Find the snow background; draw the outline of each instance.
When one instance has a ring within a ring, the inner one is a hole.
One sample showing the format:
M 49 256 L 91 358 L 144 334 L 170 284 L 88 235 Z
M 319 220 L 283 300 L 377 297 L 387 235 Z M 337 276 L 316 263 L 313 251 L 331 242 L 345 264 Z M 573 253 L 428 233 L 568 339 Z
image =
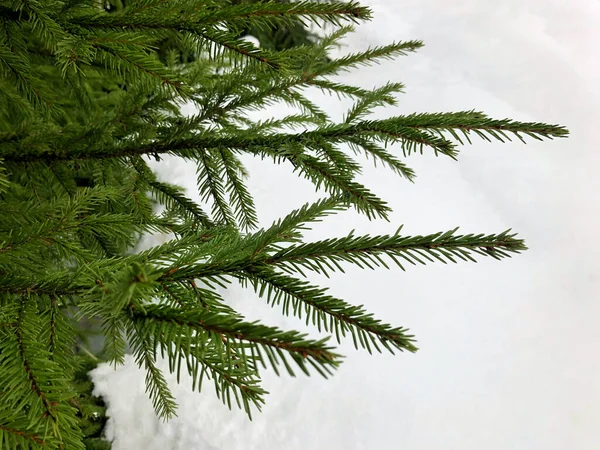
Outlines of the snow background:
M 166 372 L 179 404 L 179 417 L 165 424 L 156 418 L 145 393 L 144 374 L 129 357 L 124 367 L 100 366 L 93 374 L 97 394 L 103 395 L 108 405 L 107 437 L 114 440 L 113 449 L 219 449 L 293 449 L 518 450 L 597 449 L 600 444 L 600 328 L 597 324 L 600 313 L 596 231 L 600 225 L 598 155 L 595 136 L 600 117 L 598 45 L 600 41 L 600 1 L 507 0 L 500 2 L 469 0 L 362 0 L 374 10 L 374 21 L 361 25 L 341 53 L 399 40 L 422 39 L 427 45 L 417 53 L 345 75 L 343 80 L 369 88 L 393 80 L 407 85 L 396 110 L 381 110 L 372 117 L 387 117 L 395 114 L 479 109 L 494 117 L 564 124 L 571 130 L 571 138 L 552 141 L 502 144 L 479 141 L 463 148 L 458 162 L 429 155 L 411 157 L 408 162 L 418 173 L 414 186 L 384 169 L 366 165 L 363 182 L 390 202 L 394 210 L 391 223 L 371 222 L 351 212 L 327 219 L 310 233 L 310 239 L 345 234 L 351 229 L 372 234 L 392 232 L 402 223 L 406 234 L 424 234 L 461 226 L 462 232 L 499 232 L 511 227 L 527 240 L 530 251 L 503 262 L 485 259 L 476 264 L 432 265 L 401 270 L 349 271 L 325 282 L 333 294 L 366 308 L 391 324 L 407 326 L 418 336 L 419 353 L 371 356 L 347 343 L 340 350 L 348 357 L 333 379 L 265 375 L 265 387 L 270 393 L 263 411 L 251 423 L 240 410 L 230 411 L 217 400 L 209 383 L 201 394 L 191 392 L 187 380 L 180 385 Z M 266 225 L 309 200 L 320 197 L 307 182 L 292 177 L 288 168 L 247 158 L 261 223 Z M 291 328 L 305 329 L 299 322 L 265 306 L 252 292 L 233 287 L 226 298 L 249 318 Z M 164 179 L 195 189 L 194 169 L 173 160 L 158 166 Z M 349 104 L 314 94 L 334 118 L 340 118 Z

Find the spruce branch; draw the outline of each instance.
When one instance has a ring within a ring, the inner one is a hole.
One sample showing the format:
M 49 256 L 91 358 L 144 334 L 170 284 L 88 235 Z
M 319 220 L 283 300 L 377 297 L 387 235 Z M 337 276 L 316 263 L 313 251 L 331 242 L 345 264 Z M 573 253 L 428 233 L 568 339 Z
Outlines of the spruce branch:
M 355 206 L 356 210 L 365 214 L 370 219 L 377 217 L 383 218 L 387 220 L 390 209 L 386 202 L 372 193 L 365 187 L 361 184 L 354 181 L 352 175 L 342 172 L 338 169 L 320 161 L 316 158 L 309 155 L 303 155 L 299 157 L 288 158 L 295 165 L 295 170 L 313 182 L 318 190 L 322 186 L 332 195 L 342 195 Z
M 335 332 L 338 339 L 348 331 L 352 333 L 354 342 L 371 351 L 371 345 L 379 351 L 378 342 L 391 351 L 395 349 L 414 351 L 413 339 L 404 328 L 394 328 L 375 319 L 362 308 L 350 305 L 325 293 L 326 290 L 277 272 L 272 268 L 279 268 L 288 272 L 304 275 L 303 268 L 327 275 L 334 271 L 344 271 L 341 263 L 351 263 L 362 268 L 389 267 L 384 257 L 388 258 L 404 270 L 403 260 L 412 264 L 439 261 L 445 263 L 460 260 L 476 262 L 472 253 L 499 259 L 526 249 L 524 243 L 508 230 L 496 235 L 456 235 L 457 229 L 424 236 L 402 236 L 399 229 L 394 235 L 374 236 L 355 236 L 352 232 L 347 237 L 302 244 L 300 231 L 305 223 L 317 221 L 323 216 L 344 208 L 345 198 L 333 198 L 322 200 L 312 205 L 305 205 L 276 223 L 270 228 L 245 237 L 243 243 L 235 244 L 241 256 L 231 255 L 232 247 L 222 249 L 222 257 L 215 256 L 203 262 L 194 262 L 197 257 L 183 263 L 175 263 L 163 269 L 159 279 L 169 283 L 208 278 L 220 274 L 229 274 L 245 282 L 250 282 L 261 297 L 266 295 L 268 303 L 277 304 L 283 302 L 284 314 L 290 314 L 290 304 L 294 314 L 301 318 L 304 307 L 307 320 L 326 331 Z M 284 247 L 279 245 L 283 243 L 289 243 Z
M 147 391 L 152 401 L 156 414 L 160 417 L 167 420 L 174 417 L 177 405 L 173 396 L 161 371 L 156 365 L 156 353 L 151 343 L 146 340 L 138 326 L 136 331 L 129 334 L 129 341 L 133 351 L 136 356 L 136 362 L 140 368 L 143 365 L 146 371 L 146 381 Z
M 208 52 L 214 59 L 237 55 L 260 64 L 268 69 L 275 70 L 282 70 L 282 61 L 274 53 L 259 49 L 251 44 L 236 39 L 234 34 L 218 30 L 211 30 L 207 29 L 198 34 L 206 42 L 205 47 Z M 233 58 L 233 62 L 237 63 L 241 60 Z
M 287 215 L 273 223 L 269 228 L 260 230 L 252 234 L 252 258 L 271 248 L 275 249 L 279 249 L 282 244 L 288 243 L 301 242 L 302 238 L 301 231 L 310 229 L 307 224 L 321 222 L 326 217 L 340 211 L 345 211 L 350 207 L 350 203 L 343 197 L 330 196 L 319 200 L 313 203 L 307 203 L 298 209 L 291 212 Z
M 173 8 L 169 10 L 155 6 L 148 5 L 143 9 L 133 6 L 124 10 L 122 14 L 105 14 L 89 15 L 71 19 L 69 22 L 90 29 L 120 28 L 136 30 L 148 29 L 150 30 L 171 29 L 179 31 L 197 31 L 203 28 L 212 27 L 216 25 L 229 25 L 234 27 L 251 23 L 258 27 L 283 25 L 290 24 L 292 20 L 304 19 L 316 22 L 322 22 L 339 25 L 344 21 L 356 22 L 360 20 L 368 20 L 372 17 L 370 10 L 366 7 L 361 6 L 356 2 L 332 2 L 322 3 L 314 1 L 301 1 L 287 3 L 265 2 L 228 5 L 221 2 L 213 2 L 206 4 L 201 8 L 186 9 L 184 5 L 180 8 Z M 162 12 L 162 17 L 156 14 Z
M 32 445 L 39 445 L 46 446 L 47 442 L 42 434 L 40 434 L 29 432 L 23 429 L 14 428 L 1 424 L 0 425 L 0 444 L 5 445 L 9 448 L 31 448 Z
M 15 55 L 4 43 L 0 42 L 0 73 L 6 77 L 8 75 L 12 78 L 14 85 L 23 96 L 36 108 L 40 108 L 44 111 L 51 107 L 53 102 L 48 93 L 49 89 L 39 77 L 31 73 L 27 59 L 24 55 Z M 10 90 L 5 93 L 9 94 Z
M 472 144 L 469 134 L 474 133 L 490 143 L 492 138 L 504 143 L 504 139 L 511 141 L 510 134 L 516 136 L 521 142 L 526 143 L 522 135 L 525 135 L 540 141 L 544 138 L 551 139 L 558 137 L 566 137 L 569 133 L 565 127 L 534 122 L 520 122 L 509 119 L 498 120 L 487 117 L 484 113 L 472 110 L 452 113 L 420 113 L 387 120 L 415 129 L 434 131 L 440 134 L 448 133 L 462 145 L 461 133 L 468 143 Z
M 226 179 L 226 189 L 229 195 L 230 203 L 233 207 L 237 222 L 242 230 L 249 230 L 257 227 L 258 223 L 258 219 L 253 198 L 243 182 L 241 177 L 247 174 L 245 169 L 237 157 L 229 149 L 219 149 L 216 156 L 221 158 L 220 164 L 222 168 L 222 172 Z
M 371 16 L 370 10 L 366 7 L 361 6 L 356 2 L 340 2 L 334 1 L 323 3 L 312 1 L 296 1 L 287 3 L 278 3 L 274 2 L 264 3 L 245 3 L 225 8 L 221 7 L 218 12 L 211 14 L 208 23 L 223 22 L 234 25 L 237 21 L 241 25 L 251 24 L 257 27 L 269 27 L 293 25 L 295 20 L 302 19 L 317 23 L 321 21 L 339 26 L 344 21 L 370 20 Z
M 411 52 L 414 52 L 423 46 L 422 41 L 412 40 L 411 41 L 397 42 L 383 46 L 372 47 L 362 52 L 349 54 L 331 61 L 324 63 L 311 74 L 310 77 L 337 74 L 341 71 L 347 71 L 356 67 L 370 65 L 384 60 L 388 60 L 398 56 L 404 56 Z M 333 34 L 333 41 L 323 41 L 325 48 L 338 39 L 339 34 Z M 342 30 L 342 35 L 352 30 L 353 29 Z
M 167 153 L 187 158 L 201 158 L 206 156 L 200 150 L 216 148 L 227 148 L 242 151 L 257 151 L 261 148 L 275 149 L 286 144 L 301 144 L 322 140 L 332 143 L 342 143 L 358 137 L 377 140 L 385 143 L 396 142 L 403 144 L 404 155 L 408 155 L 417 150 L 421 152 L 424 146 L 430 147 L 437 153 L 456 158 L 456 146 L 450 141 L 438 135 L 440 131 L 458 130 L 464 133 L 474 132 L 489 139 L 489 135 L 498 139 L 503 132 L 510 132 L 518 136 L 524 134 L 539 140 L 543 138 L 565 137 L 569 132 L 562 126 L 537 123 L 526 123 L 508 120 L 501 121 L 490 119 L 478 113 L 472 114 L 457 113 L 465 117 L 466 125 L 462 125 L 455 120 L 447 120 L 443 114 L 421 115 L 426 119 L 425 123 L 419 124 L 416 115 L 394 117 L 389 119 L 362 121 L 356 124 L 333 124 L 299 134 L 275 133 L 263 135 L 241 130 L 235 135 L 228 135 L 211 131 L 198 133 L 195 137 L 180 139 L 167 139 L 142 145 L 128 145 L 91 152 L 65 153 L 50 149 L 42 149 L 38 152 L 16 154 L 14 151 L 0 149 L 0 154 L 6 161 L 19 162 L 40 160 L 53 161 L 75 158 L 84 160 L 89 159 L 120 158 L 129 156 L 156 155 Z M 434 135 L 427 131 L 435 132 L 438 136 Z
M 483 255 L 502 260 L 526 249 L 524 242 L 509 230 L 498 234 L 458 234 L 457 229 L 425 235 L 349 235 L 309 242 L 302 232 L 332 214 L 352 207 L 370 218 L 389 217 L 389 205 L 357 180 L 363 165 L 354 155 L 366 156 L 412 182 L 416 174 L 404 162 L 415 152 L 457 157 L 460 144 L 472 143 L 473 135 L 489 141 L 566 138 L 568 131 L 562 126 L 487 117 L 479 111 L 407 114 L 377 121 L 370 116 L 376 107 L 393 107 L 404 85 L 395 81 L 370 89 L 349 85 L 335 77 L 342 72 L 411 53 L 423 46 L 420 41 L 395 42 L 332 58 L 331 51 L 353 27 L 341 25 L 370 19 L 371 11 L 353 1 L 126 0 L 101 4 L 94 0 L 15 0 L 0 7 L 0 448 L 85 448 L 90 414 L 94 407 L 77 378 L 82 369 L 80 350 L 93 359 L 122 364 L 128 343 L 138 365 L 146 370 L 146 387 L 157 414 L 166 419 L 176 414 L 176 403 L 158 363 L 161 356 L 180 382 L 182 369 L 190 374 L 193 390 L 201 391 L 203 381 L 210 380 L 223 404 L 243 408 L 249 416 L 264 403 L 267 392 L 260 386 L 262 370 L 331 374 L 342 360 L 327 339 L 352 337 L 355 347 L 370 351 L 416 351 L 414 338 L 407 329 L 390 325 L 305 279 L 309 271 L 328 276 L 349 264 L 368 269 L 442 262 L 474 261 Z M 330 197 L 302 206 L 264 229 L 256 230 L 260 223 L 241 156 L 250 155 L 286 163 Z M 236 280 L 288 315 L 299 317 L 328 335 L 325 340 L 247 320 L 228 304 L 222 290 Z M 144 160 L 151 157 L 159 161 L 167 154 L 196 164 L 200 202 L 169 181 L 162 181 Z M 311 96 L 315 88 L 330 96 L 353 101 L 341 123 L 334 123 Z M 106 338 L 101 356 L 77 343 L 88 334 L 77 321 L 90 318 Z M 169 240 L 144 251 L 136 248 L 142 234 L 169 233 Z M 339 27 L 325 37 L 300 32 L 307 23 Z M 269 105 L 277 110 L 273 117 L 252 118 Z M 191 100 L 198 113 L 184 117 L 183 105 Z M 248 33 L 260 39 L 260 49 L 243 39 Z M 286 42 L 303 42 L 301 47 L 286 48 Z M 282 113 L 281 105 L 294 110 Z
M 379 88 L 375 89 L 364 95 L 356 102 L 354 106 L 346 115 L 344 123 L 353 123 L 364 117 L 371 112 L 374 108 L 387 105 L 392 106 L 396 105 L 396 100 L 393 94 L 402 92 L 403 85 L 399 83 L 389 83 Z
M 291 272 L 297 272 L 304 268 L 327 275 L 333 271 L 339 270 L 344 272 L 340 262 L 352 263 L 360 267 L 372 269 L 381 266 L 389 268 L 382 256 L 387 256 L 404 271 L 403 260 L 411 264 L 439 261 L 445 264 L 449 261 L 455 263 L 459 260 L 476 262 L 472 254 L 492 257 L 499 260 L 506 257 L 510 257 L 512 253 L 519 253 L 527 248 L 522 240 L 515 238 L 516 234 L 509 234 L 510 230 L 498 234 L 482 235 L 456 235 L 458 228 L 445 232 L 422 236 L 403 236 L 399 234 L 401 227 L 395 234 L 379 236 L 356 236 L 352 232 L 346 237 L 308 243 L 291 245 L 281 250 L 264 260 L 265 264 L 276 266 Z
M 102 319 L 102 330 L 104 337 L 104 346 L 103 350 L 104 356 L 107 362 L 112 363 L 115 369 L 118 365 L 123 365 L 125 361 L 125 353 L 126 343 L 124 338 L 125 332 L 125 328 L 122 317 L 109 316 Z M 92 317 L 92 315 L 88 313 L 88 316 Z
M 309 374 L 306 364 L 320 367 L 322 374 L 328 373 L 338 365 L 340 356 L 332 352 L 333 348 L 326 345 L 327 338 L 317 341 L 306 339 L 306 335 L 293 331 L 283 331 L 276 328 L 254 323 L 245 322 L 234 316 L 225 316 L 200 309 L 196 310 L 187 309 L 184 311 L 160 305 L 150 305 L 145 307 L 143 312 L 134 309 L 131 314 L 135 320 L 141 320 L 145 322 L 170 323 L 215 335 L 224 336 L 232 343 L 248 342 L 253 344 L 259 353 L 264 351 L 272 365 L 273 369 L 277 371 L 279 364 L 283 364 L 290 374 L 294 373 L 283 352 L 293 360 L 303 372 Z
M 319 125 L 323 122 L 313 116 L 308 116 L 300 114 L 295 114 L 286 116 L 280 119 L 271 118 L 264 120 L 260 120 L 254 123 L 248 130 L 252 132 L 267 131 L 274 131 L 286 127 L 292 128 L 305 127 L 311 125 Z
M 225 187 L 223 183 L 223 175 L 225 171 L 224 162 L 215 151 L 208 150 L 200 152 L 198 156 L 197 173 L 197 181 L 202 201 L 212 201 L 213 204 L 212 211 L 216 221 L 225 223 L 229 225 L 234 225 L 235 221 L 234 216 L 226 196 Z
M 364 138 L 356 137 L 348 140 L 348 145 L 355 154 L 364 153 L 367 159 L 372 158 L 376 168 L 378 162 L 409 181 L 413 182 L 416 175 L 414 171 L 396 157 L 380 146 Z
M 340 262 L 349 263 L 370 269 L 381 266 L 389 268 L 383 257 L 389 258 L 403 270 L 402 260 L 413 264 L 439 261 L 445 263 L 449 261 L 454 263 L 458 260 L 476 262 L 473 254 L 501 259 L 526 250 L 523 240 L 517 238 L 507 230 L 499 234 L 457 235 L 455 229 L 423 236 L 401 236 L 401 227 L 394 235 L 371 236 L 355 236 L 352 231 L 348 236 L 309 243 L 297 243 L 301 236 L 297 229 L 290 229 L 285 226 L 286 220 L 275 224 L 272 229 L 264 230 L 226 244 L 218 240 L 211 243 L 220 250 L 209 257 L 203 250 L 187 255 L 187 261 L 173 261 L 157 275 L 158 280 L 172 281 L 241 273 L 253 267 L 264 265 L 279 267 L 291 273 L 296 272 L 302 273 L 303 268 L 328 275 L 330 271 L 341 270 Z M 324 206 L 332 207 L 336 203 L 319 202 L 312 211 L 325 213 Z M 276 244 L 277 239 L 289 243 L 285 248 Z M 305 214 L 310 210 L 305 207 L 301 211 Z M 308 214 L 305 220 L 314 220 Z M 289 216 L 292 221 L 297 212 Z
M 184 217 L 199 223 L 201 227 L 208 228 L 214 226 L 214 224 L 203 210 L 192 200 L 185 195 L 182 188 L 160 181 L 147 165 L 142 158 L 134 157 L 132 161 L 133 166 L 139 174 L 140 182 L 148 187 L 161 203 L 169 209 L 172 209 Z
M 146 80 L 154 80 L 158 82 L 163 86 L 176 90 L 184 98 L 188 95 L 186 87 L 181 80 L 176 78 L 173 74 L 162 65 L 156 56 L 151 54 L 133 52 L 123 44 L 119 45 L 112 43 L 110 44 L 97 40 L 92 44 L 97 51 L 96 56 L 96 60 L 120 74 L 131 76 L 137 75 Z
M 148 186 L 151 188 L 151 192 L 156 195 L 159 201 L 168 208 L 175 209 L 177 212 L 185 217 L 198 222 L 202 227 L 207 228 L 213 227 L 215 225 L 205 212 L 192 200 L 185 196 L 182 189 L 174 185 L 154 180 L 148 182 Z
M 202 308 L 214 312 L 228 314 L 236 314 L 232 307 L 226 304 L 220 295 L 212 290 L 201 287 L 193 280 L 185 280 L 187 281 L 173 283 L 165 282 L 160 282 L 161 291 L 157 294 L 161 300 L 171 307 L 177 307 L 184 310 L 189 308 L 194 309 Z
M 179 383 L 182 363 L 184 360 L 187 370 L 192 379 L 192 390 L 201 391 L 203 380 L 208 378 L 213 380 L 217 396 L 231 408 L 231 396 L 232 392 L 238 406 L 244 409 L 251 419 L 252 417 L 251 405 L 260 409 L 264 401 L 263 397 L 266 393 L 259 385 L 260 380 L 256 368 L 256 354 L 248 355 L 244 352 L 239 352 L 238 346 L 233 346 L 224 336 L 212 335 L 202 332 L 198 333 L 194 327 L 164 322 L 143 320 L 139 318 L 134 318 L 139 339 L 146 339 L 157 354 L 159 348 L 162 357 L 167 356 L 171 373 L 177 373 L 177 379 Z
M 394 348 L 401 351 L 407 350 L 412 352 L 416 351 L 413 336 L 406 333 L 408 330 L 404 328 L 395 328 L 376 319 L 365 311 L 363 306 L 354 306 L 327 294 L 325 289 L 312 286 L 308 283 L 282 274 L 276 273 L 266 264 L 262 266 L 252 266 L 242 276 L 242 280 L 251 284 L 260 297 L 266 297 L 268 303 L 273 305 L 282 303 L 283 314 L 289 315 L 291 310 L 295 317 L 301 318 L 304 310 L 307 326 L 310 322 L 317 327 L 318 331 L 324 330 L 328 332 L 335 333 L 338 343 L 341 342 L 340 336 L 345 336 L 349 331 L 352 335 L 355 347 L 361 346 L 371 352 L 370 344 L 379 352 L 378 342 L 393 354 Z
M 26 20 L 41 38 L 45 45 L 52 49 L 56 46 L 59 41 L 64 38 L 65 33 L 60 24 L 57 22 L 52 13 L 56 11 L 55 5 L 51 5 L 55 8 L 49 8 L 46 2 L 35 0 L 15 0 L 11 6 L 13 9 L 5 12 L 16 12 L 21 20 Z
M 73 367 L 69 362 L 64 368 L 51 358 L 52 353 L 39 338 L 45 325 L 38 312 L 38 304 L 33 296 L 22 296 L 19 302 L 1 304 L 0 315 L 15 321 L 15 329 L 8 333 L 4 330 L 0 330 L 0 378 L 2 382 L 2 404 L 0 404 L 0 443 L 8 445 L 25 445 L 28 449 L 31 441 L 44 444 L 56 448 L 60 446 L 82 450 L 81 431 L 78 427 L 74 409 L 67 402 L 75 393 L 70 389 L 68 371 Z M 62 334 L 64 330 L 60 328 L 55 330 Z

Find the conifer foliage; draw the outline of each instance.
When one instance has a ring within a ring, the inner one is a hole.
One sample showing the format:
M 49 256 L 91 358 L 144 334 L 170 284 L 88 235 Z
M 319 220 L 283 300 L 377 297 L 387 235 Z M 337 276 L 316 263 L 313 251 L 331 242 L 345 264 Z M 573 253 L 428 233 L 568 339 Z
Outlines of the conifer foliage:
M 171 372 L 188 371 L 198 392 L 208 380 L 225 404 L 241 406 L 250 416 L 266 401 L 259 375 L 264 369 L 329 376 L 341 361 L 330 339 L 315 340 L 302 333 L 245 320 L 216 290 L 236 279 L 284 313 L 297 316 L 340 341 L 346 337 L 367 351 L 416 351 L 414 339 L 405 328 L 389 325 L 306 280 L 307 272 L 330 273 L 352 264 L 367 268 L 467 261 L 489 256 L 500 260 L 525 249 L 524 242 L 509 231 L 496 234 L 458 234 L 457 229 L 424 236 L 406 236 L 401 231 L 381 236 L 345 236 L 307 243 L 301 235 L 311 224 L 349 207 L 373 219 L 389 217 L 388 203 L 357 181 L 364 155 L 410 181 L 416 176 L 407 164 L 412 155 L 428 152 L 456 159 L 459 146 L 477 138 L 502 141 L 564 137 L 569 132 L 561 126 L 492 119 L 477 111 L 405 115 L 383 120 L 368 119 L 373 108 L 394 105 L 403 85 L 395 81 L 371 90 L 341 83 L 337 73 L 413 52 L 423 45 L 420 41 L 395 42 L 333 59 L 328 53 L 357 22 L 370 19 L 371 11 L 355 2 L 231 2 L 223 0 L 11 0 L 0 4 L 0 448 L 84 448 L 81 418 L 94 414 L 94 406 L 83 407 L 76 377 L 84 366 L 77 357 L 79 320 L 98 320 L 105 337 L 102 358 L 115 364 L 123 363 L 127 344 L 146 374 L 147 390 L 158 415 L 167 419 L 176 413 L 176 404 L 156 359 L 166 357 Z M 261 230 L 252 195 L 244 183 L 247 172 L 239 158 L 244 154 L 290 163 L 294 173 L 311 181 L 324 199 L 296 210 Z M 239 38 L 247 30 L 278 30 L 311 23 L 328 24 L 331 32 L 308 46 L 259 48 Z M 169 154 L 195 164 L 201 202 L 194 202 L 182 188 L 160 180 L 148 164 L 149 159 L 161 160 Z M 325 92 L 353 99 L 354 104 L 341 123 L 335 123 L 304 92 L 315 87 Z M 292 105 L 297 113 L 255 121 L 247 113 L 278 103 Z M 135 251 L 140 236 L 147 233 L 171 233 L 173 239 L 144 251 Z M 186 117 L 179 111 L 184 102 L 194 102 L 198 113 Z

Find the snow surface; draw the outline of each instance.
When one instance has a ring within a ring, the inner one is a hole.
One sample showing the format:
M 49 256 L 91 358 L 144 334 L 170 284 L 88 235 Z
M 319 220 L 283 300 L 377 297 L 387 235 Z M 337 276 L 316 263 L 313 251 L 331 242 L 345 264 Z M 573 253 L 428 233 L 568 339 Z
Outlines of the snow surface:
M 597 140 L 600 67 L 596 51 L 600 36 L 600 3 L 596 1 L 506 0 L 499 2 L 468 0 L 362 1 L 373 8 L 375 18 L 347 40 L 347 51 L 397 40 L 422 39 L 427 46 L 417 54 L 345 75 L 344 80 L 369 88 L 393 80 L 407 84 L 398 109 L 379 111 L 375 118 L 417 111 L 482 110 L 494 117 L 567 124 L 573 134 L 568 140 L 501 144 L 477 143 L 463 149 L 459 162 L 428 156 L 414 156 L 408 161 L 419 174 L 414 186 L 368 164 L 363 181 L 393 205 L 392 223 L 368 221 L 351 212 L 329 219 L 310 233 L 311 238 L 344 234 L 352 228 L 364 233 L 392 232 L 403 222 L 407 234 L 423 234 L 460 226 L 464 232 L 499 232 L 511 226 L 527 239 L 530 251 L 510 260 L 408 268 L 408 272 L 351 270 L 326 282 L 334 294 L 367 308 L 390 323 L 410 327 L 420 341 L 418 354 L 370 355 L 343 344 L 346 361 L 333 379 L 266 376 L 265 387 L 271 392 L 263 412 L 250 423 L 241 411 L 230 411 L 217 400 L 209 384 L 201 394 L 191 392 L 185 380 L 179 387 L 166 371 L 180 406 L 179 417 L 166 424 L 156 419 L 144 390 L 144 374 L 131 359 L 115 371 L 105 364 L 92 373 L 97 392 L 106 398 L 110 418 L 106 435 L 114 441 L 113 449 L 198 449 L 288 449 L 519 450 L 598 449 L 600 437 L 599 281 L 596 232 L 600 224 Z M 250 181 L 264 226 L 310 199 L 318 198 L 308 183 L 291 177 L 289 168 L 249 159 Z M 297 321 L 267 307 L 252 292 L 233 287 L 227 298 L 248 317 L 277 325 L 304 329 Z M 173 160 L 159 166 L 163 178 L 195 189 L 193 169 Z M 348 104 L 314 95 L 336 117 L 341 117 Z

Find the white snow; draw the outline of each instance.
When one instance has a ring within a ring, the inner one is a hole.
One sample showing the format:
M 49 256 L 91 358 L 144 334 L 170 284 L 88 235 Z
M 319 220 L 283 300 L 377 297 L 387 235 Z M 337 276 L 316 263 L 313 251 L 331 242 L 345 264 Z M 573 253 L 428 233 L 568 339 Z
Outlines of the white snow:
M 115 371 L 105 364 L 93 373 L 97 392 L 106 398 L 110 417 L 107 435 L 114 440 L 114 449 L 317 450 L 356 449 L 451 450 L 593 450 L 600 441 L 600 347 L 600 297 L 596 231 L 600 226 L 597 132 L 600 98 L 596 84 L 600 76 L 597 47 L 600 37 L 600 4 L 596 1 L 507 0 L 500 2 L 468 0 L 362 1 L 373 7 L 375 19 L 348 38 L 346 52 L 396 40 L 423 39 L 426 45 L 419 53 L 345 75 L 344 80 L 370 88 L 392 79 L 407 84 L 396 110 L 379 111 L 375 118 L 416 111 L 481 110 L 494 117 L 560 123 L 569 127 L 573 135 L 567 140 L 521 143 L 491 144 L 480 141 L 463 149 L 458 163 L 431 156 L 413 156 L 407 161 L 418 173 L 414 186 L 381 169 L 366 168 L 363 181 L 394 206 L 393 223 L 369 222 L 351 212 L 332 218 L 311 232 L 310 238 L 341 235 L 351 229 L 372 234 L 394 231 L 403 222 L 405 234 L 423 234 L 460 226 L 464 232 L 498 232 L 511 227 L 525 237 L 531 250 L 510 260 L 408 268 L 407 272 L 349 270 L 347 274 L 320 281 L 332 287 L 333 293 L 368 309 L 388 322 L 409 327 L 418 336 L 420 351 L 414 355 L 370 355 L 343 344 L 346 361 L 333 379 L 265 376 L 265 387 L 271 392 L 263 412 L 250 423 L 241 411 L 230 411 L 217 400 L 209 384 L 201 394 L 191 392 L 185 379 L 179 387 L 165 369 L 180 405 L 179 417 L 165 424 L 156 419 L 144 390 L 144 374 L 131 359 Z M 287 168 L 248 159 L 251 187 L 264 225 L 308 200 L 318 198 L 308 183 L 295 179 Z M 227 298 L 250 318 L 293 328 L 303 328 L 299 322 L 265 306 L 252 292 L 234 287 Z M 159 167 L 164 178 L 195 190 L 193 169 L 172 160 Z M 317 98 L 335 117 L 341 117 L 346 107 L 333 98 Z

